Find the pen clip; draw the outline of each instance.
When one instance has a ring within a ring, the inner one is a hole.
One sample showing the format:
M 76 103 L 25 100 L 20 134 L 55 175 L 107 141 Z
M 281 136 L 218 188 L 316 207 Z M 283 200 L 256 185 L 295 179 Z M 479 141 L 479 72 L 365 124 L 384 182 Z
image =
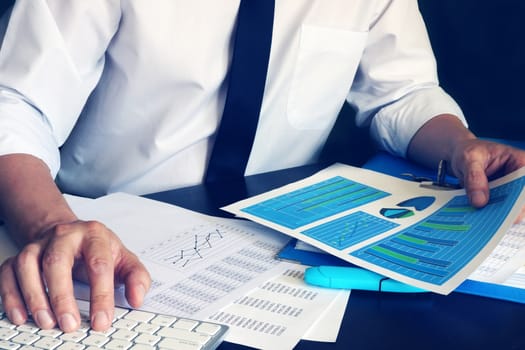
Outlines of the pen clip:
M 439 190 L 455 190 L 461 188 L 459 184 L 451 183 L 446 181 L 447 169 L 447 160 L 440 160 L 435 181 L 428 177 L 419 176 L 409 173 L 403 173 L 400 175 L 407 177 L 411 180 L 420 183 L 420 187 Z

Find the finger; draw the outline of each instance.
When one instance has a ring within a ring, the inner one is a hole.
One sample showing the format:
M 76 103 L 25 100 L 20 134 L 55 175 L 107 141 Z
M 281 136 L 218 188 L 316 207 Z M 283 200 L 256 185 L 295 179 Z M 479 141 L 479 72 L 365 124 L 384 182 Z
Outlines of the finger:
M 20 293 L 14 270 L 14 258 L 8 258 L 0 267 L 0 285 L 0 298 L 1 298 L 3 307 L 10 321 L 15 324 L 18 325 L 25 323 L 27 319 L 27 315 L 26 308 L 24 304 L 22 296 Z
M 36 324 L 43 329 L 48 329 L 53 328 L 56 324 L 56 320 L 53 314 L 52 309 L 49 303 L 40 268 L 40 259 L 44 243 L 42 241 L 29 244 L 19 253 L 15 259 L 14 268 L 18 285 L 26 305 L 31 313 Z
M 67 333 L 78 329 L 80 322 L 80 317 L 77 304 L 74 296 L 72 272 L 76 252 L 78 252 L 80 244 L 80 235 L 74 235 L 75 227 L 71 225 L 60 225 L 55 228 L 55 239 L 51 240 L 43 253 L 42 260 L 42 267 L 45 281 L 47 285 L 49 301 L 56 317 L 60 328 Z
M 514 222 L 514 224 L 518 224 L 519 223 L 523 220 L 525 219 L 525 205 L 521 210 L 518 216 Z
M 97 222 L 88 222 L 90 233 L 83 244 L 84 246 L 82 253 L 88 278 L 91 286 L 90 297 L 90 309 L 91 326 L 94 330 L 105 331 L 110 326 L 114 311 L 114 277 L 115 273 L 111 242 L 108 235 L 109 231 L 105 226 Z
M 464 174 L 463 181 L 466 192 L 470 202 L 474 207 L 482 207 L 487 204 L 489 197 L 489 192 L 488 181 L 487 177 L 485 173 L 485 168 L 481 162 L 477 161 L 473 161 L 466 164 L 467 169 L 462 173 Z
M 137 256 L 130 251 L 126 250 L 123 258 L 119 265 L 118 274 L 118 279 L 125 284 L 125 293 L 128 303 L 133 307 L 138 307 L 142 305 L 145 296 L 151 285 L 151 279 L 150 275 L 144 266 L 140 261 Z

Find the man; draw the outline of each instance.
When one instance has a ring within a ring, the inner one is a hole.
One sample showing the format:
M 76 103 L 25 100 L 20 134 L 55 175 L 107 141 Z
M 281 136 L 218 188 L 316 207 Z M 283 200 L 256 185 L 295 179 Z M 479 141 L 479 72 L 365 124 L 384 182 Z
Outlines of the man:
M 72 277 L 91 283 L 91 325 L 96 330 L 107 329 L 112 315 L 114 282 L 124 283 L 129 304 L 139 307 L 150 285 L 150 277 L 140 262 L 102 223 L 80 221 L 65 203 L 60 191 L 93 197 L 116 191 L 144 194 L 202 182 L 228 90 L 228 73 L 239 0 L 195 1 L 39 0 L 19 0 L 14 4 L 0 54 L 0 214 L 22 252 L 2 264 L 0 271 L 0 295 L 9 319 L 17 325 L 26 321 L 28 308 L 41 328 L 49 328 L 57 324 L 67 332 L 80 326 L 72 290 Z M 508 172 L 525 165 L 525 153 L 502 145 L 480 141 L 467 128 L 459 106 L 438 86 L 434 59 L 415 0 L 340 0 L 294 1 L 276 0 L 271 53 L 257 131 L 246 169 L 247 175 L 314 162 L 345 99 L 357 109 L 357 123 L 370 127 L 371 134 L 382 149 L 432 167 L 445 158 L 466 188 L 472 205 L 480 207 L 488 202 L 487 176 L 499 171 Z

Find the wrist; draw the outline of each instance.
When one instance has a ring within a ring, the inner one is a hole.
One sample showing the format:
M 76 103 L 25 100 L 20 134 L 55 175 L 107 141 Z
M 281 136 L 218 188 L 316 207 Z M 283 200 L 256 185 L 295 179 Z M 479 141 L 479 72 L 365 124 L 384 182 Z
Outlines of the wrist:
M 476 139 L 476 137 L 461 121 L 458 117 L 448 114 L 435 116 L 421 127 L 414 136 L 411 141 L 407 153 L 407 157 L 412 160 L 419 163 L 432 168 L 436 168 L 441 160 L 445 160 L 450 164 L 457 150 L 463 148 L 465 144 Z
M 0 157 L 0 169 L 3 169 L 0 178 L 0 217 L 4 220 L 9 233 L 18 244 L 25 244 L 38 238 L 41 233 L 61 223 L 71 222 L 77 220 L 76 216 L 55 184 L 47 166 L 41 160 L 29 155 L 15 154 Z

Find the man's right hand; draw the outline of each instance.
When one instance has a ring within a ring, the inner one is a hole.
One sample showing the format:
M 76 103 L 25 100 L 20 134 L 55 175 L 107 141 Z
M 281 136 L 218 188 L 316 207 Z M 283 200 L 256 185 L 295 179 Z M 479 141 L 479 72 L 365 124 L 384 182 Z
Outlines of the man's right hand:
M 139 307 L 151 283 L 150 276 L 138 258 L 124 246 L 117 236 L 101 223 L 93 221 L 76 221 L 57 225 L 43 233 L 39 238 L 24 246 L 17 255 L 6 260 L 0 267 L 0 296 L 5 310 L 11 322 L 22 325 L 27 319 L 27 310 L 31 313 L 38 326 L 45 329 L 54 328 L 57 324 L 65 332 L 76 330 L 80 324 L 80 317 L 73 293 L 73 278 L 88 282 L 90 286 L 90 299 L 91 303 L 90 316 L 92 329 L 103 331 L 108 328 L 113 318 L 114 298 L 114 283 L 121 283 L 125 285 L 126 296 L 130 306 Z

